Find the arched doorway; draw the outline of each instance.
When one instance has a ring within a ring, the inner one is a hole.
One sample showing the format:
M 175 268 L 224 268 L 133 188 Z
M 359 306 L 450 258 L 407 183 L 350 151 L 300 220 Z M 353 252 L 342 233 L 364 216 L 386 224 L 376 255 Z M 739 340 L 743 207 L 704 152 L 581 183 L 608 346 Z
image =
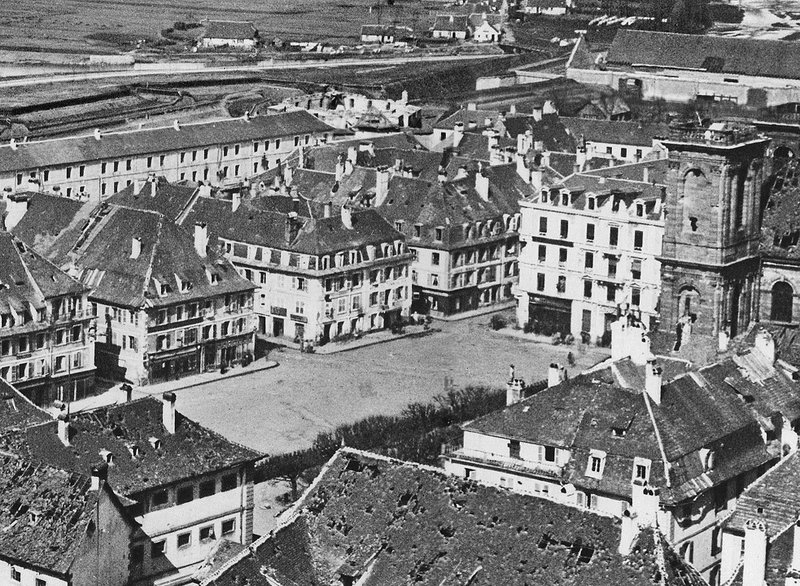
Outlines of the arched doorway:
M 793 288 L 788 282 L 782 281 L 776 283 L 772 288 L 771 295 L 771 304 L 770 319 L 774 321 L 787 322 L 792 322 Z

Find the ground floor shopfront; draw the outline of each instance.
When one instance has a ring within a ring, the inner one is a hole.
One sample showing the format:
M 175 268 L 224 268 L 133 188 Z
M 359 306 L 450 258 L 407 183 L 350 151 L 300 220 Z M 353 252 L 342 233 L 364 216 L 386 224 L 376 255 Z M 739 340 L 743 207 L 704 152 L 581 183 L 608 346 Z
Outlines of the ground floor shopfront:
M 235 364 L 248 363 L 253 360 L 254 344 L 254 333 L 246 333 L 238 336 L 232 336 L 228 338 L 211 340 L 187 347 L 150 354 L 146 363 L 147 371 L 147 383 L 154 383 L 178 379 L 186 376 L 220 368 L 227 368 Z
M 271 338 L 282 338 L 298 343 L 324 343 L 345 336 L 371 331 L 389 328 L 403 321 L 403 307 L 394 307 L 392 308 L 377 308 L 373 311 L 368 313 L 350 313 L 339 316 L 331 312 L 325 315 L 319 323 L 310 323 L 306 316 L 279 312 L 258 316 L 258 333 Z
M 412 293 L 412 301 L 411 312 L 424 315 L 443 316 L 448 316 L 481 308 L 508 301 L 513 299 L 513 283 L 508 283 L 485 286 L 475 286 L 445 291 L 414 285 Z
M 16 388 L 36 405 L 42 407 L 49 407 L 54 401 L 71 402 L 79 400 L 95 394 L 95 368 L 75 373 L 68 373 L 58 376 L 50 376 L 23 382 L 14 383 Z

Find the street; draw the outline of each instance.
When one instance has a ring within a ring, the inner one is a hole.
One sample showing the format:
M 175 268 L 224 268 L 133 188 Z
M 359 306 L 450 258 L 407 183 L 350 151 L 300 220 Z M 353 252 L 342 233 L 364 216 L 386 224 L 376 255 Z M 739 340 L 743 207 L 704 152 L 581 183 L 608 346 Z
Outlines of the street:
M 326 356 L 300 353 L 292 350 L 273 351 L 269 357 L 281 363 L 277 368 L 178 391 L 178 410 L 232 440 L 270 454 L 308 447 L 319 432 L 374 414 L 396 414 L 411 402 L 424 402 L 443 392 L 446 377 L 451 377 L 455 386 L 478 385 L 503 387 L 507 378 L 509 364 L 516 364 L 517 374 L 530 383 L 545 378 L 550 361 L 566 364 L 567 352 L 572 351 L 579 364 L 570 370 L 573 375 L 607 356 L 605 350 L 592 348 L 583 355 L 574 347 L 555 346 L 514 338 L 488 329 L 489 315 L 456 322 L 435 321 L 433 325 L 443 331 L 420 338 L 407 338 Z

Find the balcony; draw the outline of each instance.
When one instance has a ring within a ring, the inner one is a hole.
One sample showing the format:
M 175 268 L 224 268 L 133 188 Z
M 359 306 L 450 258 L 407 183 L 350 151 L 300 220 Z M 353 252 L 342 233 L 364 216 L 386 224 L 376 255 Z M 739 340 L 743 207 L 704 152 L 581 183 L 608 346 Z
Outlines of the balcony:
M 500 468 L 510 471 L 533 475 L 544 476 L 556 479 L 561 478 L 563 473 L 563 467 L 555 463 L 545 462 L 536 462 L 510 457 L 506 457 L 461 447 L 451 446 L 444 450 L 443 455 L 455 460 L 459 460 L 471 462 L 477 465 L 482 465 Z

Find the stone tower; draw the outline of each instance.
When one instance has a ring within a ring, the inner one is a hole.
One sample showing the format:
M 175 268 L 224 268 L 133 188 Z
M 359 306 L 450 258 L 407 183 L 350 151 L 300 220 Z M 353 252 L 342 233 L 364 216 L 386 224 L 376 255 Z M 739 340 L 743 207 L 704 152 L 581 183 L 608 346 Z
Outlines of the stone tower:
M 757 134 L 753 127 L 732 123 L 715 123 L 708 128 L 684 125 L 672 127 L 668 139 L 662 142 L 669 150 L 669 166 L 665 226 L 661 262 L 660 330 L 673 333 L 687 341 L 690 337 L 717 338 L 722 331 L 732 337 L 742 332 L 756 315 L 759 265 L 758 246 L 760 231 L 759 204 L 763 173 L 763 160 L 769 140 Z

